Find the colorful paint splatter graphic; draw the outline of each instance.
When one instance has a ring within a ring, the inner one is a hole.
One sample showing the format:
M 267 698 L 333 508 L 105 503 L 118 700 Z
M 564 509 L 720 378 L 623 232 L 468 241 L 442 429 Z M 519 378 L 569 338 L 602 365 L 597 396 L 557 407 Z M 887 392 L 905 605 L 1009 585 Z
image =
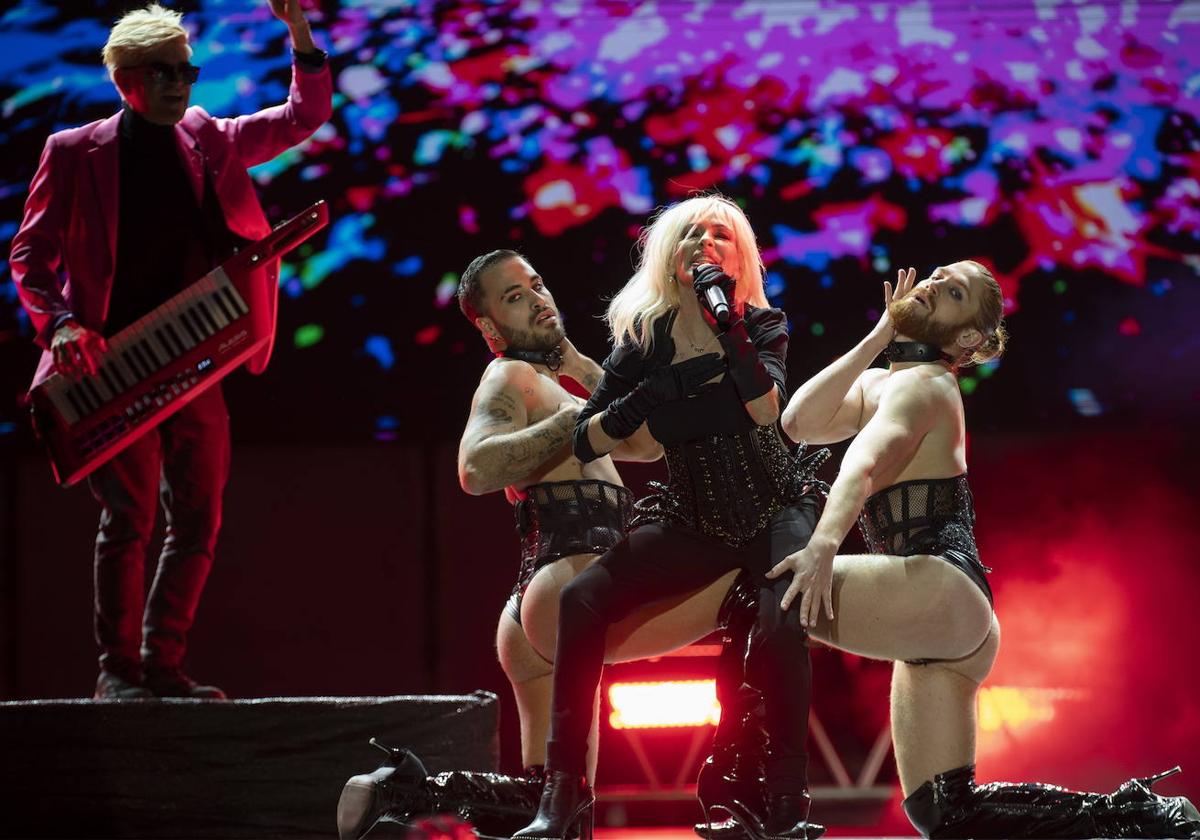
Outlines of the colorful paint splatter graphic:
M 1005 290 L 1013 343 L 1008 356 L 963 378 L 974 425 L 984 428 L 1123 422 L 1196 412 L 1200 391 L 1195 361 L 1200 340 L 1186 313 L 1200 311 L 1200 2 L 915 2 L 867 4 L 794 0 L 633 3 L 577 0 L 482 3 L 354 0 L 313 9 L 314 27 L 334 58 L 336 116 L 305 145 L 253 170 L 270 214 L 278 219 L 322 196 L 333 204 L 334 223 L 284 268 L 279 352 L 267 380 L 230 383 L 244 402 L 264 401 L 262 412 L 242 411 L 241 435 L 266 438 L 402 439 L 407 435 L 457 436 L 486 348 L 453 304 L 456 276 L 474 255 L 502 246 L 524 250 L 554 290 L 579 347 L 601 357 L 606 339 L 595 315 L 628 275 L 635 233 L 654 208 L 699 190 L 717 189 L 742 203 L 757 229 L 772 298 L 792 320 L 791 375 L 801 379 L 850 346 L 878 313 L 880 281 L 907 264 L 922 270 L 969 255 L 991 267 Z M 52 130 L 108 115 L 117 98 L 97 59 L 116 6 L 84 14 L 26 2 L 0 16 L 0 136 L 9 162 L 0 185 L 0 240 L 12 238 L 42 142 Z M 192 100 L 215 114 L 235 114 L 281 101 L 288 81 L 286 34 L 263 3 L 226 0 L 186 4 L 200 76 Z M 28 332 L 6 272 L 0 290 L 0 351 L 24 365 Z M 8 391 L 20 391 L 22 374 L 5 373 Z M 277 405 L 293 406 L 284 423 Z

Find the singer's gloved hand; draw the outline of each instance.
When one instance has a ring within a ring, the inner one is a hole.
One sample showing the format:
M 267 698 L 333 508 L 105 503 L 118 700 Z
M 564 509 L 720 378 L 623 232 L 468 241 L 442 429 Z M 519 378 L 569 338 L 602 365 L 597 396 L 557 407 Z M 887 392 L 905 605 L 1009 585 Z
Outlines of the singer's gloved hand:
M 724 272 L 718 266 L 711 264 L 703 264 L 693 268 L 693 288 L 700 302 L 703 311 L 708 314 L 716 325 L 718 330 L 725 330 L 733 318 L 727 319 L 725 324 L 721 325 L 716 317 L 716 313 L 711 310 L 706 292 L 709 288 L 716 287 L 721 289 L 728 305 L 732 309 L 734 297 L 735 280 Z
M 630 393 L 610 403 L 601 416 L 600 423 L 604 432 L 613 439 L 622 440 L 633 434 L 657 407 L 667 402 L 683 399 L 704 392 L 708 381 L 723 371 L 725 366 L 719 354 L 711 353 L 651 371 Z
M 760 359 L 758 352 L 749 335 L 744 320 L 740 317 L 731 322 L 718 339 L 727 355 L 729 374 L 743 402 L 747 403 L 770 392 L 776 385 Z

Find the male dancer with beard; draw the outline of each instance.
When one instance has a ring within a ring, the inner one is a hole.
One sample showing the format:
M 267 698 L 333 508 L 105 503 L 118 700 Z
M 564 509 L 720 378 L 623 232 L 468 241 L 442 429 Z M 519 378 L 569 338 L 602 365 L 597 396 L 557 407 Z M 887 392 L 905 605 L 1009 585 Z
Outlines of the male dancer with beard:
M 799 616 L 814 638 L 855 654 L 895 661 L 891 697 L 892 731 L 906 814 L 924 837 L 1200 837 L 1200 815 L 1187 799 L 1159 797 L 1150 791 L 1151 783 L 1177 770 L 1125 783 L 1113 794 L 1080 793 L 1045 784 L 974 784 L 975 694 L 998 652 L 999 627 L 972 531 L 975 516 L 966 474 L 964 411 L 956 377 L 958 365 L 998 358 L 1005 346 L 1001 287 L 984 266 L 971 260 L 938 267 L 930 277 L 913 287 L 914 271 L 900 272 L 894 297 L 885 283 L 886 314 L 862 343 L 800 387 L 783 413 L 784 428 L 793 439 L 811 443 L 834 442 L 853 436 L 811 541 L 776 566 L 768 576 L 794 575 L 782 604 L 786 609 L 799 595 Z M 836 551 L 857 518 L 871 555 L 837 556 Z M 891 362 L 887 369 L 866 369 L 882 351 Z
M 519 711 L 524 778 L 456 770 L 429 777 L 420 762 L 407 750 L 391 750 L 388 760 L 374 772 L 350 778 L 339 801 L 338 822 L 341 840 L 362 838 L 379 820 L 406 822 L 423 814 L 450 810 L 468 818 L 483 835 L 507 835 L 529 822 L 538 808 L 547 734 L 560 592 L 565 585 L 625 535 L 633 500 L 608 455 L 584 464 L 571 453 L 571 436 L 583 403 L 558 382 L 565 375 L 590 392 L 599 380 L 603 369 L 569 342 L 551 293 L 530 263 L 514 250 L 497 250 L 474 259 L 461 277 L 458 296 L 462 313 L 478 328 L 496 357 L 484 371 L 459 448 L 459 476 L 464 491 L 476 495 L 502 490 L 515 508 L 522 558 L 517 583 L 501 615 L 496 637 L 499 660 L 513 687 Z M 709 634 L 718 624 L 718 613 L 735 574 L 729 573 L 705 587 L 636 614 L 614 627 L 608 638 L 607 661 L 624 661 L 661 655 Z M 621 460 L 656 460 L 663 453 L 644 427 L 611 454 Z M 588 758 L 592 776 L 596 760 L 595 723 Z

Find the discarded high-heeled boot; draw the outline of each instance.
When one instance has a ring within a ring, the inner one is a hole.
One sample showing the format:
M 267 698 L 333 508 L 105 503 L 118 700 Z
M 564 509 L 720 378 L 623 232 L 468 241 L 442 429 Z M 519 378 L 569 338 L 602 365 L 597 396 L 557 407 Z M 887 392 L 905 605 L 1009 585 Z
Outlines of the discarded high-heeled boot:
M 371 738 L 371 743 L 389 756 L 376 771 L 350 778 L 344 787 L 337 811 L 339 840 L 360 840 L 379 822 L 392 822 L 409 825 L 418 817 L 441 813 L 454 814 L 472 824 L 481 837 L 507 838 L 518 828 L 528 823 L 536 811 L 541 793 L 541 775 L 521 777 L 478 771 L 446 771 L 430 776 L 418 758 L 408 750 L 387 748 Z
M 372 737 L 368 743 L 384 752 L 387 758 L 374 772 L 352 776 L 345 784 L 337 807 L 337 821 L 339 840 L 360 840 L 388 813 L 407 813 L 412 807 L 425 804 L 426 800 L 422 785 L 428 774 L 422 762 L 411 751 L 400 748 L 388 748 Z

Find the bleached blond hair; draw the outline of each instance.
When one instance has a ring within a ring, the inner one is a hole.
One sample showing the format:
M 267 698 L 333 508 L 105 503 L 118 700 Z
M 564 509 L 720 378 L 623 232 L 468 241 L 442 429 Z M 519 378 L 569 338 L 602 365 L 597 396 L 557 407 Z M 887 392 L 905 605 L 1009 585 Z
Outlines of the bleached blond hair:
M 639 256 L 635 273 L 611 300 L 605 316 L 614 344 L 635 343 L 647 354 L 652 350 L 654 324 L 662 317 L 680 305 L 680 288 L 675 278 L 676 252 L 681 241 L 695 222 L 710 216 L 732 229 L 738 245 L 740 260 L 735 279 L 735 301 L 762 307 L 768 306 L 764 290 L 762 261 L 755 235 L 745 214 L 738 205 L 721 195 L 712 194 L 690 198 L 659 210 L 641 233 L 638 240 Z
M 110 74 L 119 68 L 135 66 L 144 62 L 147 53 L 165 43 L 181 39 L 186 43 L 189 35 L 182 25 L 182 14 L 165 8 L 157 3 L 152 3 L 144 8 L 128 12 L 118 20 L 111 30 L 102 52 L 103 61 Z

